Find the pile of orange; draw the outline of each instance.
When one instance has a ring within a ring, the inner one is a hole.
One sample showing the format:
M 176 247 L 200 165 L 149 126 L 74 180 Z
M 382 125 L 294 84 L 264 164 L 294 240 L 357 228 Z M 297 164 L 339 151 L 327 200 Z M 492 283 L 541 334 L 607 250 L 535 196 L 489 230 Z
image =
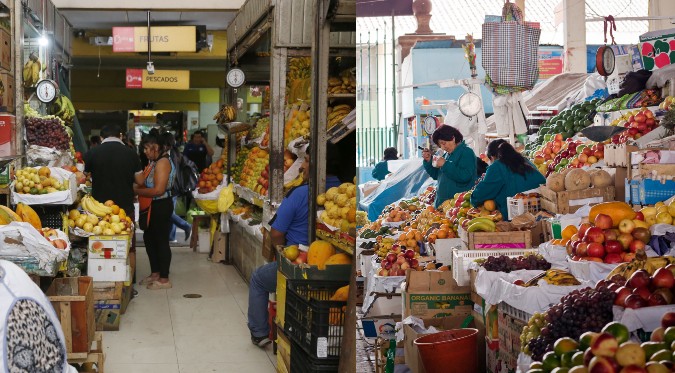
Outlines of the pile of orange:
M 400 246 L 404 246 L 407 249 L 413 249 L 414 251 L 419 253 L 419 246 L 418 242 L 422 241 L 424 235 L 419 230 L 409 227 L 405 227 L 401 234 L 398 238 L 397 242 Z
M 198 184 L 198 192 L 202 194 L 209 193 L 215 190 L 222 182 L 224 176 L 223 171 L 224 164 L 222 159 L 219 159 L 208 167 L 203 170 L 200 176 Z

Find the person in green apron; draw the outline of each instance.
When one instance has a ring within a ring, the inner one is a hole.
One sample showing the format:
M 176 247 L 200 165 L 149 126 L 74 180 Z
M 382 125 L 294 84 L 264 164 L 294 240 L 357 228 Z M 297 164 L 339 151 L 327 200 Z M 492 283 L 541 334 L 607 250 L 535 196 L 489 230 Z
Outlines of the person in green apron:
M 393 147 L 389 147 L 384 150 L 384 157 L 382 161 L 376 164 L 372 172 L 372 176 L 379 181 L 384 180 L 386 176 L 390 174 L 388 167 L 388 160 L 398 160 L 398 153 L 397 149 Z

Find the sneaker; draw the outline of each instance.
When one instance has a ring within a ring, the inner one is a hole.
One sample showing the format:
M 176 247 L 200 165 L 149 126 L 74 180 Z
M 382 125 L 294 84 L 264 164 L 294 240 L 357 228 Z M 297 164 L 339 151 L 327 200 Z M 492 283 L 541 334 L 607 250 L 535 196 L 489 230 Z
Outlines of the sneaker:
M 258 337 L 251 336 L 251 340 L 253 344 L 261 348 L 263 348 L 272 342 L 269 338 L 268 336 Z
M 185 241 L 188 242 L 189 242 L 189 241 L 191 234 L 191 230 L 187 230 L 186 232 L 185 230 Z

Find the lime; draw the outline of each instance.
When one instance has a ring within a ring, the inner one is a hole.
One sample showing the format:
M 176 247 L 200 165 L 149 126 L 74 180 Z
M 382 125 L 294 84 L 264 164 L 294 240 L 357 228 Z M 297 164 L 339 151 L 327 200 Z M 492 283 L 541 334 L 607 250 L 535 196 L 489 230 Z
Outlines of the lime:
M 649 359 L 657 352 L 661 350 L 663 350 L 667 348 L 665 343 L 657 342 L 645 342 L 641 344 L 642 349 L 645 351 L 646 358 Z

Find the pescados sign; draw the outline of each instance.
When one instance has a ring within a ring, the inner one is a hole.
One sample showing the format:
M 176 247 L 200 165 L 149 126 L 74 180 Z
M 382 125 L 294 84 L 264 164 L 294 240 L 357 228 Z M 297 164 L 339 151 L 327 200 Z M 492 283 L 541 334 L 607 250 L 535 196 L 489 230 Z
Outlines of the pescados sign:
M 126 88 L 133 89 L 163 89 L 186 90 L 190 88 L 190 84 L 189 79 L 191 73 L 187 70 L 155 70 L 154 74 L 148 74 L 147 70 L 143 69 L 126 69 Z

